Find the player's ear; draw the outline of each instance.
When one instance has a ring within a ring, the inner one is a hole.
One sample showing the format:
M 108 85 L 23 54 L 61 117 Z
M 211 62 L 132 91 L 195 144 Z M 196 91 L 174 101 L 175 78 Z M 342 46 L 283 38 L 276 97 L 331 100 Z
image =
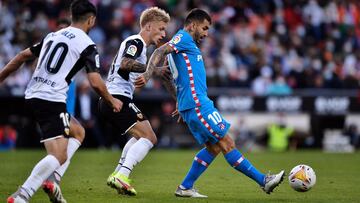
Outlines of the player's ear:
M 90 26 L 94 26 L 95 24 L 96 17 L 95 16 L 91 16 L 88 21 L 88 25 Z
M 196 29 L 196 25 L 197 27 L 196 22 L 192 21 L 194 22 L 191 22 L 191 31 L 195 31 Z
M 150 31 L 151 29 L 151 23 L 147 23 L 145 27 L 146 31 Z

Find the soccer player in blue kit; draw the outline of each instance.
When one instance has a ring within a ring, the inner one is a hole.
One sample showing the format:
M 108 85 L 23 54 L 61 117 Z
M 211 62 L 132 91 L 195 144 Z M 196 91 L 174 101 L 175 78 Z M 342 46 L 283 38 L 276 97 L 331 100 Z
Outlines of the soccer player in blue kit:
M 234 142 L 227 132 L 231 125 L 223 118 L 207 95 L 206 74 L 205 68 L 201 52 L 197 45 L 207 36 L 211 23 L 211 18 L 207 12 L 200 9 L 192 9 L 186 18 L 184 24 L 184 29 L 179 30 L 169 42 L 156 49 L 149 60 L 146 72 L 139 77 L 135 82 L 136 87 L 143 87 L 152 75 L 154 70 L 166 56 L 168 61 L 176 88 L 176 90 L 170 78 L 165 84 L 171 95 L 177 97 L 178 108 L 175 114 L 179 113 L 188 126 L 191 132 L 199 144 L 206 145 L 196 155 L 189 171 L 184 179 L 175 192 L 175 196 L 184 197 L 206 198 L 208 196 L 198 193 L 193 186 L 195 182 L 199 177 L 207 168 L 219 153 L 222 152 L 227 162 L 235 169 L 241 172 L 258 183 L 265 192 L 270 194 L 277 185 L 283 180 L 284 174 L 283 170 L 276 174 L 272 175 L 270 174 L 266 175 L 258 171 L 241 153 L 235 146 Z

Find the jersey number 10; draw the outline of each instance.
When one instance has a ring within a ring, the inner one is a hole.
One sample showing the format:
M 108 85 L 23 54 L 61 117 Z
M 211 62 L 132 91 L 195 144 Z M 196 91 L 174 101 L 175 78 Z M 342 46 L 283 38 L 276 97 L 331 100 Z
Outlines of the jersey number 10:
M 212 122 L 216 125 L 221 122 L 222 122 L 222 118 L 220 114 L 216 111 L 214 111 L 214 112 L 208 115 L 208 119 L 214 121 Z
M 65 43 L 61 42 L 55 45 L 51 52 L 49 53 L 49 51 L 51 48 L 53 41 L 49 41 L 45 46 L 46 48 L 45 52 L 41 60 L 40 61 L 39 66 L 40 68 L 43 63 L 45 58 L 47 58 L 46 62 L 45 63 L 45 67 L 48 73 L 52 74 L 56 74 L 60 69 L 68 52 L 68 45 Z

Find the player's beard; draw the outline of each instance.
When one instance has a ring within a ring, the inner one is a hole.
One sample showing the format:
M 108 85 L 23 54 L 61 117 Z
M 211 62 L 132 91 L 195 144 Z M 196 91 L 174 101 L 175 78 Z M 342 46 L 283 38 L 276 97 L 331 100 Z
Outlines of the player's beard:
M 201 45 L 201 43 L 205 37 L 202 38 L 200 32 L 196 32 L 194 33 L 195 41 L 196 45 L 199 46 Z
M 194 36 L 195 38 L 195 42 L 197 46 L 200 46 L 201 42 L 200 34 L 197 32 L 196 31 Z

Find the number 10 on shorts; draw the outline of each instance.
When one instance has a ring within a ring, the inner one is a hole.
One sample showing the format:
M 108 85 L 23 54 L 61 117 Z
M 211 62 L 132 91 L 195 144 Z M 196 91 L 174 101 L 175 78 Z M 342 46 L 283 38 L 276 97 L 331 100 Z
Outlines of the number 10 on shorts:
M 221 122 L 222 122 L 222 118 L 220 114 L 216 111 L 212 112 L 212 113 L 208 115 L 208 119 L 210 120 L 216 125 Z

